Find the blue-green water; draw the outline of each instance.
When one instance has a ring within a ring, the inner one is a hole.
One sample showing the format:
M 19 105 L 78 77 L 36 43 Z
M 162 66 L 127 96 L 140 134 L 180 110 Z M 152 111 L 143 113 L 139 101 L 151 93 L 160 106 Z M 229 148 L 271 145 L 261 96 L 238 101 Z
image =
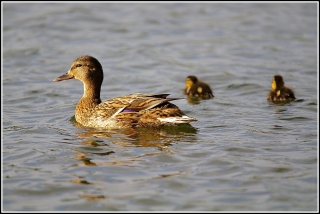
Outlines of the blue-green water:
M 265 4 L 203 3 L 137 3 L 133 4 L 121 3 L 2 3 L 3 24 L 2 99 L 2 211 L 318 211 L 318 205 L 318 63 L 318 3 L 269 3 Z M 88 129 L 77 126 L 74 120 L 74 109 L 83 92 L 82 82 L 72 80 L 56 83 L 51 81 L 66 72 L 74 59 L 81 55 L 92 55 L 102 63 L 105 77 L 101 93 L 102 100 L 121 95 L 133 93 L 170 93 L 172 97 L 184 98 L 173 102 L 189 115 L 198 119 L 191 127 L 168 127 L 156 129 L 125 130 L 117 132 Z M 214 98 L 193 103 L 182 94 L 185 78 L 192 74 L 209 83 L 213 90 Z M 285 104 L 272 104 L 266 100 L 272 76 L 280 73 L 288 86 L 294 89 L 298 100 Z

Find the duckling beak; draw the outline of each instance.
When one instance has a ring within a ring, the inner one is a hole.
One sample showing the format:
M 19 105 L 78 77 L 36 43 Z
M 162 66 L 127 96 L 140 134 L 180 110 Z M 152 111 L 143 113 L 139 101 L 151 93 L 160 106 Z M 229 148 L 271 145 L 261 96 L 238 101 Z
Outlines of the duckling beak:
M 273 79 L 271 84 L 271 88 L 274 90 L 276 90 L 277 86 L 275 79 Z
M 69 74 L 69 72 L 67 72 L 67 73 L 62 75 L 58 77 L 53 80 L 55 82 L 63 81 L 64 80 L 72 79 L 75 77 L 73 75 Z
M 186 82 L 185 83 L 185 84 L 187 88 L 191 88 L 193 84 L 193 83 L 191 79 L 187 78 Z

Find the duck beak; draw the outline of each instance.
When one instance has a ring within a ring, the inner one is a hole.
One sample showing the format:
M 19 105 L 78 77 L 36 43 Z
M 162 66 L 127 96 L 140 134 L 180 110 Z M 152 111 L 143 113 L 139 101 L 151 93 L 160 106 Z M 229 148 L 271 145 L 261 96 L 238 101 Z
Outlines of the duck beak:
M 75 77 L 73 75 L 69 74 L 71 72 L 68 71 L 67 73 L 60 76 L 54 79 L 53 82 L 57 82 L 70 79 L 73 79 Z

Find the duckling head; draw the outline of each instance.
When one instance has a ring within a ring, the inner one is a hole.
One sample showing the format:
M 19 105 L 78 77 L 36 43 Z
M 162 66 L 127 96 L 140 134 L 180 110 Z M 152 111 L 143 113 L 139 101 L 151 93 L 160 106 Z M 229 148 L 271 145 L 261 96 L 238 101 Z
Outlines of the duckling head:
M 279 89 L 283 87 L 284 87 L 284 83 L 283 79 L 281 75 L 275 75 L 272 80 L 271 85 L 272 89 L 275 90 Z
M 191 75 L 187 77 L 186 80 L 185 84 L 187 88 L 191 88 L 192 86 L 198 82 L 198 80 L 196 76 Z

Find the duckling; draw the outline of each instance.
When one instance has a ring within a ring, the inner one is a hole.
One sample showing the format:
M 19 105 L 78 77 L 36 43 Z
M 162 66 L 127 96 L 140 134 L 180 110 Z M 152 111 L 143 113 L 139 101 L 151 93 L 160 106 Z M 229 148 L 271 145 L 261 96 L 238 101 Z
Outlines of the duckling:
M 101 87 L 103 80 L 103 69 L 99 61 L 92 56 L 84 55 L 85 56 L 80 56 L 74 60 L 68 72 L 52 80 L 55 82 L 72 79 L 80 80 L 84 86 L 84 92 L 75 109 L 75 118 L 77 122 L 84 126 L 88 127 L 113 129 L 114 128 L 154 127 L 166 125 L 178 125 L 197 121 L 196 119 L 188 116 L 178 107 L 169 101 L 180 99 L 178 98 L 167 98 L 168 94 L 143 94 L 139 93 L 126 95 L 112 98 L 102 102 L 100 96 Z
M 269 92 L 267 100 L 272 101 L 291 101 L 295 99 L 296 99 L 294 94 L 293 90 L 285 86 L 284 83 L 283 77 L 280 75 L 275 75 L 272 79 L 271 86 L 272 90 Z
M 195 97 L 208 98 L 214 97 L 214 96 L 210 87 L 208 84 L 202 81 L 198 80 L 197 76 L 191 75 L 187 77 L 185 83 L 186 88 L 184 90 L 184 94 Z

